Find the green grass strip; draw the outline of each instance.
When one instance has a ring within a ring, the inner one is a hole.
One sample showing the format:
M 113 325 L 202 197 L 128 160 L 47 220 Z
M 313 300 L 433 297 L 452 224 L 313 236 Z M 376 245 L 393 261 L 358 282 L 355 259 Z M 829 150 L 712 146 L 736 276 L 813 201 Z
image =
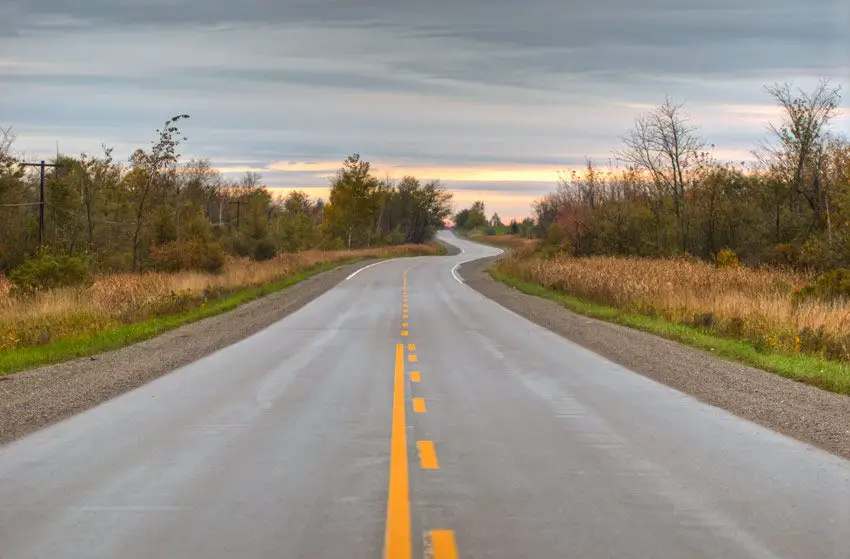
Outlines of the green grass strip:
M 493 278 L 524 293 L 553 301 L 578 314 L 633 328 L 704 350 L 723 358 L 749 365 L 801 382 L 842 394 L 850 394 L 850 364 L 809 355 L 797 354 L 785 354 L 760 350 L 747 341 L 726 338 L 696 327 L 674 323 L 661 318 L 624 312 L 614 308 L 592 302 L 508 275 L 492 267 L 489 272 Z
M 271 283 L 242 289 L 220 299 L 209 302 L 203 307 L 199 307 L 182 313 L 155 318 L 136 323 L 122 325 L 77 337 L 60 339 L 44 345 L 18 348 L 0 353 L 0 376 L 35 367 L 93 355 L 149 339 L 180 326 L 232 310 L 241 305 L 264 296 L 284 289 L 315 275 L 342 266 L 359 262 L 363 258 L 353 258 L 340 261 L 323 263 Z

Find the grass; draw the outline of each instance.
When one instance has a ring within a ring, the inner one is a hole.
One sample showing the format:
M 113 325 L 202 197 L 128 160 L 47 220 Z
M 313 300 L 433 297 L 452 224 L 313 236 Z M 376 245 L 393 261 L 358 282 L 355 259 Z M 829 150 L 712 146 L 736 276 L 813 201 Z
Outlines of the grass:
M 231 310 L 242 304 L 290 286 L 318 273 L 365 259 L 438 254 L 436 245 L 395 247 L 356 251 L 310 252 L 283 256 L 267 262 L 231 261 L 223 274 L 217 276 L 192 272 L 173 274 L 114 275 L 101 277 L 89 288 L 62 289 L 21 300 L 4 295 L 0 288 L 0 375 L 115 349 L 150 338 L 179 326 Z
M 821 356 L 777 351 L 762 344 L 755 344 L 747 340 L 720 335 L 709 328 L 674 322 L 662 316 L 639 313 L 592 301 L 518 277 L 498 265 L 489 271 L 494 278 L 525 293 L 551 300 L 576 313 L 629 327 L 705 350 L 729 360 L 736 361 L 778 374 L 784 377 L 809 384 L 838 393 L 850 394 L 850 364 Z
M 479 235 L 471 237 L 474 241 L 500 248 L 513 249 L 531 247 L 535 244 L 535 240 L 517 235 L 506 234 L 504 235 Z
M 530 247 L 534 247 L 535 240 L 524 237 L 520 235 L 508 234 L 503 234 L 487 235 L 477 231 L 472 231 L 468 232 L 458 231 L 459 235 L 479 243 L 494 246 L 499 248 L 514 249 Z

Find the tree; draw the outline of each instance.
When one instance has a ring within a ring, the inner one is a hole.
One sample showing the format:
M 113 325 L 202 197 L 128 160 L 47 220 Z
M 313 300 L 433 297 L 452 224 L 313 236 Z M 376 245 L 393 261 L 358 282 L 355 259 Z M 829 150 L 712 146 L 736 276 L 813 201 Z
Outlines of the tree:
M 408 181 L 410 193 L 410 216 L 406 228 L 406 241 L 413 243 L 422 243 L 432 237 L 434 233 L 442 227 L 445 219 L 450 215 L 452 194 L 446 191 L 442 183 L 436 180 L 427 183 L 422 187 L 414 177 L 406 177 L 402 182 Z M 398 188 L 401 192 L 401 184 Z
M 501 220 L 501 219 L 498 214 L 494 212 L 490 220 L 490 226 L 494 228 L 499 228 L 504 227 L 504 225 Z
M 485 212 L 485 205 L 483 201 L 475 201 L 469 211 L 469 216 L 466 223 L 467 229 L 474 229 L 486 225 L 488 222 Z
M 829 218 L 828 207 L 828 193 L 821 179 L 821 168 L 826 164 L 829 122 L 837 115 L 841 100 L 839 87 L 831 87 L 829 80 L 822 80 L 810 94 L 802 90 L 792 91 L 790 84 L 777 84 L 764 88 L 784 111 L 780 125 L 771 124 L 770 129 L 776 140 L 776 144 L 765 144 L 766 151 L 772 158 L 772 168 L 790 175 L 790 183 L 793 193 L 805 199 L 813 213 L 815 228 L 826 229 Z
M 648 173 L 654 184 L 669 191 L 672 195 L 678 230 L 679 243 L 681 250 L 686 250 L 688 245 L 687 183 L 689 169 L 696 161 L 705 144 L 697 135 L 697 128 L 689 124 L 689 118 L 682 114 L 683 104 L 675 104 L 667 97 L 664 104 L 647 114 L 636 118 L 633 130 L 622 139 L 625 147 L 615 152 L 617 158 Z
M 0 127 L 0 176 L 4 175 L 11 174 L 15 171 L 12 166 L 16 161 L 11 155 L 11 149 L 16 138 L 12 131 L 11 127 L 6 128 Z
M 325 208 L 325 216 L 327 229 L 330 235 L 344 239 L 349 249 L 358 244 L 371 244 L 370 228 L 378 202 L 376 195 L 380 181 L 371 174 L 371 167 L 369 162 L 361 160 L 359 154 L 354 154 L 348 157 L 332 182 L 329 201 Z
M 137 185 L 137 196 L 132 251 L 132 271 L 137 271 L 141 266 L 139 250 L 141 232 L 145 216 L 146 205 L 151 190 L 157 182 L 161 180 L 164 174 L 173 168 L 180 155 L 175 151 L 180 143 L 179 130 L 177 126 L 178 121 L 189 118 L 187 113 L 173 117 L 166 121 L 162 129 L 157 129 L 158 141 L 153 145 L 150 154 L 138 149 L 131 159 L 134 169 L 138 171 L 140 176 Z
M 461 230 L 468 229 L 467 224 L 469 219 L 470 211 L 469 209 L 463 209 L 456 213 L 453 220 L 455 228 Z
M 476 201 L 470 208 L 459 211 L 454 217 L 455 227 L 460 230 L 471 230 L 483 226 L 488 225 L 489 222 L 485 214 L 485 206 L 483 201 Z

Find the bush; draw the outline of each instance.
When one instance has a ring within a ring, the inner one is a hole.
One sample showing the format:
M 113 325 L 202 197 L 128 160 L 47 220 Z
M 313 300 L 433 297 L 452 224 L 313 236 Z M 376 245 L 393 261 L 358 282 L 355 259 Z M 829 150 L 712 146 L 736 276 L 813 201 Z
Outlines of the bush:
M 240 257 L 251 257 L 253 253 L 254 245 L 249 237 L 237 234 L 230 240 L 230 247 L 231 251 Z
M 13 293 L 17 295 L 27 295 L 39 291 L 77 285 L 91 285 L 93 279 L 89 261 L 83 257 L 54 254 L 44 251 L 40 251 L 37 256 L 25 261 L 10 272 L 9 279 L 14 285 Z
M 850 269 L 839 268 L 823 274 L 813 282 L 799 290 L 794 295 L 797 300 L 816 299 L 827 302 L 841 300 L 850 300 Z
M 262 238 L 256 242 L 253 248 L 252 255 L 251 255 L 254 260 L 261 261 L 269 260 L 277 255 L 277 247 L 271 239 L 267 238 Z
M 565 254 L 572 254 L 573 250 L 572 244 L 565 229 L 560 224 L 556 223 L 549 226 L 544 237 L 537 242 L 537 250 L 543 258 L 550 259 Z
M 716 264 L 718 268 L 722 268 L 737 267 L 741 265 L 738 255 L 732 249 L 723 249 L 716 255 Z
M 186 241 L 174 241 L 151 247 L 151 256 L 154 262 L 154 267 L 160 271 L 173 273 L 183 270 L 196 270 L 216 274 L 223 270 L 225 263 L 225 253 L 219 244 L 199 239 L 193 239 Z
M 799 248 L 795 245 L 790 243 L 781 243 L 774 246 L 773 260 L 776 264 L 792 266 L 797 264 L 799 260 L 800 254 Z
M 406 239 L 405 232 L 398 228 L 387 234 L 385 238 L 385 242 L 390 245 L 399 245 L 404 244 Z

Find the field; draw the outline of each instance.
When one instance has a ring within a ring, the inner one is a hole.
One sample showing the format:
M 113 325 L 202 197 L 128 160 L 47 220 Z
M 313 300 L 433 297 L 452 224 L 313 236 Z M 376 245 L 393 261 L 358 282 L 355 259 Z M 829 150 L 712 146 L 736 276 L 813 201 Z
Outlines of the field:
M 10 295 L 11 285 L 0 278 L 0 355 L 49 345 L 73 339 L 88 339 L 119 327 L 210 309 L 222 301 L 248 291 L 267 288 L 283 281 L 340 264 L 364 259 L 437 254 L 438 246 L 429 244 L 346 251 L 309 251 L 282 255 L 265 262 L 231 259 L 222 274 L 214 275 L 197 272 L 100 275 L 90 287 L 64 288 L 20 299 Z M 0 362 L 0 372 L 6 369 Z
M 708 333 L 724 339 L 745 342 L 756 354 L 801 357 L 796 361 L 784 360 L 782 365 L 768 367 L 789 376 L 841 392 L 850 392 L 850 303 L 810 301 L 796 302 L 790 295 L 812 279 L 805 275 L 788 271 L 736 267 L 722 268 L 697 260 L 635 259 L 611 257 L 574 258 L 559 257 L 548 260 L 519 253 L 503 259 L 494 269 L 495 275 L 501 279 L 544 289 L 574 298 L 572 306 L 581 307 L 584 302 L 618 311 L 617 322 L 642 322 L 628 317 L 645 317 L 655 321 L 649 329 L 661 334 L 669 329 L 675 338 L 682 338 L 682 329 L 670 328 L 664 325 L 681 326 L 695 333 Z M 763 365 L 760 357 L 743 359 L 752 364 Z M 588 314 L 606 314 L 598 306 Z
M 514 249 L 534 246 L 535 240 L 523 237 L 519 235 L 504 234 L 502 235 L 470 235 L 471 239 L 484 244 L 487 244 L 503 248 Z

